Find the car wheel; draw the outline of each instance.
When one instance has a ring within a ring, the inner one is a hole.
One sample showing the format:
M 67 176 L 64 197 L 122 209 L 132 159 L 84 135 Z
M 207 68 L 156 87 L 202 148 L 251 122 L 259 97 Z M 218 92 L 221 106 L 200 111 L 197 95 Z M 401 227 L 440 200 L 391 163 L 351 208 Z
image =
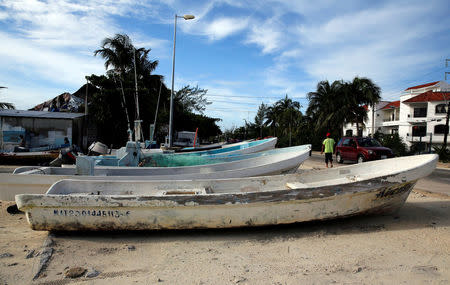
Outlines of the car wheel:
M 336 156 L 336 161 L 339 163 L 343 163 L 343 161 L 342 157 L 340 153 L 337 153 Z
M 366 160 L 365 159 L 363 155 L 358 155 L 357 163 L 362 163 Z

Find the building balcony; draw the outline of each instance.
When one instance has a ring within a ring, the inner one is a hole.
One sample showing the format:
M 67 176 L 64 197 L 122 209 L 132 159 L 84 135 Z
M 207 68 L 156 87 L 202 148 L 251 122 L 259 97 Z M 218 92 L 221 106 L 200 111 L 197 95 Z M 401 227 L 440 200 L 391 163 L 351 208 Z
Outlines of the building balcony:
M 412 115 L 408 115 L 407 122 L 412 123 L 426 122 L 429 121 L 429 118 L 425 117 L 427 116 L 415 117 L 411 114 Z
M 428 132 L 427 136 L 425 136 L 420 139 L 420 137 L 414 136 L 415 137 L 409 136 L 407 136 L 406 139 L 409 142 L 418 142 L 423 141 L 421 142 L 429 143 L 430 141 L 430 135 Z M 442 134 L 432 134 L 431 138 L 431 142 L 434 144 L 435 143 L 439 144 L 440 143 L 442 144 L 444 140 L 444 135 Z M 450 138 L 450 137 L 448 137 L 448 141 Z
M 399 120 L 393 120 L 385 119 L 387 120 L 383 120 L 382 126 L 384 127 L 397 126 L 399 125 Z
M 410 123 L 418 123 L 435 122 L 445 122 L 445 116 L 437 116 L 421 117 L 413 117 L 412 115 L 407 118 L 407 122 Z

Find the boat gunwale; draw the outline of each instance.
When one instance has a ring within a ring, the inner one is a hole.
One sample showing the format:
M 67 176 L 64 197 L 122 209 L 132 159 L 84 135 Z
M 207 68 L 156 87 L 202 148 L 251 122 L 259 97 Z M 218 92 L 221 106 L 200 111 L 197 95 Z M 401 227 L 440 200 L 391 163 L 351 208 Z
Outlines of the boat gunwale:
M 72 208 L 88 207 L 131 208 L 149 207 L 144 202 L 160 201 L 167 202 L 176 202 L 178 206 L 228 206 L 240 204 L 251 205 L 261 203 L 307 202 L 332 200 L 335 196 L 339 195 L 358 196 L 380 191 L 401 185 L 405 185 L 409 186 L 416 183 L 418 179 L 402 182 L 388 182 L 382 179 L 389 176 L 382 176 L 384 177 L 372 178 L 373 186 L 362 188 L 360 184 L 367 181 L 359 181 L 332 185 L 307 188 L 268 190 L 268 191 L 221 193 L 192 194 L 166 195 L 137 195 L 133 194 L 115 195 L 100 195 L 84 193 L 68 194 L 24 194 L 16 195 L 16 200 L 20 209 L 65 207 Z M 92 201 L 95 202 L 98 198 L 106 204 L 101 206 L 90 205 L 68 206 L 63 204 L 64 200 L 72 200 L 74 199 L 79 200 L 80 204 Z M 56 205 L 40 206 L 30 207 L 27 203 L 23 203 L 23 200 L 43 200 L 52 199 Z M 136 205 L 126 205 L 120 204 L 126 201 L 131 203 L 138 202 L 144 203 L 140 206 Z M 212 201 L 201 201 L 209 203 L 199 203 L 199 201 L 213 199 Z M 166 204 L 160 207 L 163 208 L 168 206 Z

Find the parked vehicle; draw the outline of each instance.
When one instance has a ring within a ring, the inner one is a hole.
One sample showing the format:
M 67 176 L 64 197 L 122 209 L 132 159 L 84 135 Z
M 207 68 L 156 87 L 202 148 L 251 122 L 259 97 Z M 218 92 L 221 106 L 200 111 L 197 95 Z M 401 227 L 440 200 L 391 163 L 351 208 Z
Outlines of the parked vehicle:
M 376 140 L 372 138 L 368 137 L 343 137 L 338 143 L 336 147 L 336 162 L 341 163 L 345 160 L 356 161 L 359 163 L 366 161 L 382 159 L 390 158 L 394 157 L 393 151 L 391 149 L 384 147 Z

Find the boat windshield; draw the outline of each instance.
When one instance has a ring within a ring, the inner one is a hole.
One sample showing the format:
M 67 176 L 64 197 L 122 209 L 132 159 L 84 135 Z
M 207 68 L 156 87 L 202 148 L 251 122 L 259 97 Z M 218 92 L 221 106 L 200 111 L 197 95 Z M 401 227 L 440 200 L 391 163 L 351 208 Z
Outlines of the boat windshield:
M 382 147 L 382 146 L 377 140 L 370 138 L 358 138 L 357 141 L 358 141 L 358 145 L 362 147 Z

